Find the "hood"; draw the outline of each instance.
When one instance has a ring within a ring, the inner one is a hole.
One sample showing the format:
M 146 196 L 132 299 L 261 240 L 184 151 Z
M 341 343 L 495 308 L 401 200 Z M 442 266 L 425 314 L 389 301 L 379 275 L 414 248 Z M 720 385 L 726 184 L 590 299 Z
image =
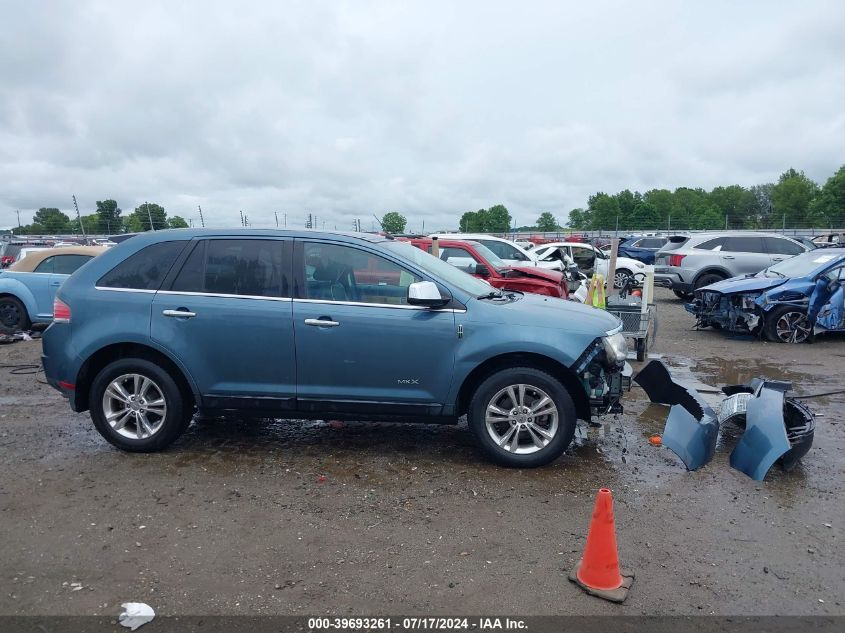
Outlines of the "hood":
M 537 267 L 511 266 L 502 270 L 507 271 L 515 271 L 519 275 L 513 274 L 510 276 L 505 274 L 506 278 L 513 279 L 521 277 L 540 279 L 560 286 L 562 277 L 562 273 L 553 270 Z
M 741 276 L 743 277 L 736 277 L 715 283 L 700 289 L 701 290 L 716 291 L 724 294 L 735 293 L 762 292 L 780 285 L 789 280 L 787 278 L 771 277 Z
M 622 256 L 617 256 L 616 267 L 619 268 L 629 268 L 634 270 L 635 272 L 643 270 L 645 267 L 643 263 L 637 260 L 628 257 Z
M 529 293 L 525 293 L 519 300 L 506 304 L 489 305 L 488 315 L 507 325 L 542 327 L 560 329 L 568 332 L 585 334 L 592 338 L 605 335 L 608 331 L 618 328 L 621 324 L 619 319 L 603 310 L 572 301 Z

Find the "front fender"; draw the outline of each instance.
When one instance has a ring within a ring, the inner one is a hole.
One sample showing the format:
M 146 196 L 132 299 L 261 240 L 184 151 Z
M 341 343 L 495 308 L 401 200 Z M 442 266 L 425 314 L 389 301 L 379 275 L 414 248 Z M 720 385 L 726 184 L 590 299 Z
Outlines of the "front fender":
M 24 305 L 29 316 L 30 321 L 35 321 L 37 318 L 37 304 L 34 296 L 30 290 L 23 283 L 16 279 L 6 278 L 0 278 L 0 295 L 12 295 L 21 301 Z

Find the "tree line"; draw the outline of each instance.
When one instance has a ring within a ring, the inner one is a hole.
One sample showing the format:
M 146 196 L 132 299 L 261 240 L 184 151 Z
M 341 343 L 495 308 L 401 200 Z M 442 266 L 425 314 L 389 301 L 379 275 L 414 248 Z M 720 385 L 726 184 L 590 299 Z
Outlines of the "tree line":
M 155 203 L 145 203 L 135 208 L 132 212 L 125 215 L 114 199 L 96 201 L 96 208 L 93 213 L 71 218 L 57 208 L 41 207 L 35 213 L 31 223 L 14 229 L 14 233 L 20 235 L 74 234 L 110 234 L 130 233 L 171 228 L 188 228 L 188 222 L 180 216 L 176 215 L 168 218 L 164 207 Z
M 612 195 L 602 192 L 590 196 L 587 208 L 578 208 L 570 212 L 568 227 L 575 230 L 636 230 L 659 229 L 663 230 L 821 228 L 845 228 L 845 165 L 820 186 L 803 173 L 791 168 L 780 175 L 777 182 L 758 185 L 746 188 L 739 185 L 719 186 L 709 191 L 699 188 L 653 189 L 643 193 L 624 190 Z

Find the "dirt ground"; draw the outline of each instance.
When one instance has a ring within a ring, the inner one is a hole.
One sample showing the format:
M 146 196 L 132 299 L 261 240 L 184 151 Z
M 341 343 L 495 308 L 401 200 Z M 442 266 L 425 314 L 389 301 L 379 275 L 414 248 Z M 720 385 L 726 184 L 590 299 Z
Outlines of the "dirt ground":
M 626 397 L 626 412 L 599 429 L 580 428 L 575 444 L 554 465 L 536 470 L 507 470 L 484 462 L 465 427 L 269 422 L 197 422 L 168 452 L 150 455 L 122 454 L 99 437 L 86 414 L 72 414 L 63 399 L 36 376 L 0 373 L 0 614 L 118 614 L 121 601 L 147 601 L 160 615 L 189 614 L 571 614 L 680 615 L 845 614 L 845 484 L 845 426 L 842 395 L 810 401 L 818 416 L 815 444 L 798 469 L 788 474 L 775 467 L 758 483 L 727 466 L 737 433 L 724 428 L 715 460 L 697 472 L 689 473 L 670 450 L 648 444 L 647 437 L 662 431 L 665 409 L 648 403 L 637 387 Z M 813 393 L 843 386 L 845 337 L 828 338 L 811 345 L 787 346 L 691 329 L 692 320 L 672 294 L 658 290 L 659 330 L 653 349 L 682 376 L 717 385 L 745 381 L 757 375 L 794 380 L 797 392 Z M 614 605 L 589 596 L 566 580 L 582 551 L 597 488 L 613 490 L 620 559 L 637 577 L 626 604 Z M 39 363 L 39 341 L 0 346 L 0 364 Z

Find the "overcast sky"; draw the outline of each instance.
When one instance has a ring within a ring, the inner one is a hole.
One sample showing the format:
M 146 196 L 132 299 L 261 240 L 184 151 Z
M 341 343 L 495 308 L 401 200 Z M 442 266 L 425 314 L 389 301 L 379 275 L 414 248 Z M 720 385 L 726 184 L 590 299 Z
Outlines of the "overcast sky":
M 292 226 L 302 226 L 308 210 L 326 222 L 326 228 L 350 229 L 355 216 L 369 229 L 372 215 L 396 209 L 409 217 L 409 230 L 455 228 L 461 212 L 504 202 L 520 225 L 533 223 L 540 211 L 550 210 L 562 221 L 594 191 L 769 183 L 791 165 L 823 183 L 845 160 L 845 2 L 561 2 L 433 2 L 117 2 L 0 2 L 0 227 L 16 225 L 16 209 L 26 224 L 39 206 L 58 207 L 69 213 L 74 192 L 86 214 L 98 199 L 115 198 L 126 213 L 147 199 L 198 223 L 197 204 L 202 204 L 207 226 L 237 225 L 241 208 L 256 226 L 274 226 L 274 210 Z

